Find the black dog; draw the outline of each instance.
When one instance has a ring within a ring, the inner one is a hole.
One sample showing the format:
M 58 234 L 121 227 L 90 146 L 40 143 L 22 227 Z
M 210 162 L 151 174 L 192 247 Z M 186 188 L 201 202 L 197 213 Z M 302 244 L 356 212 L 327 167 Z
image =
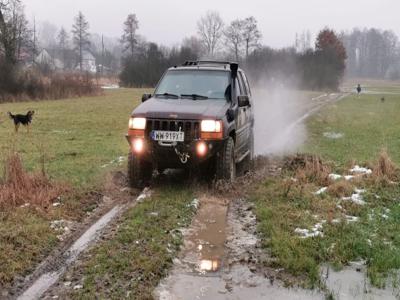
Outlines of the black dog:
M 22 123 L 22 125 L 27 127 L 27 131 L 29 132 L 31 121 L 32 123 L 32 118 L 35 112 L 33 111 L 27 111 L 29 112 L 25 115 L 21 115 L 21 114 L 14 115 L 10 112 L 8 112 L 9 117 L 12 119 L 13 119 L 15 127 L 15 131 L 18 132 L 19 127 Z

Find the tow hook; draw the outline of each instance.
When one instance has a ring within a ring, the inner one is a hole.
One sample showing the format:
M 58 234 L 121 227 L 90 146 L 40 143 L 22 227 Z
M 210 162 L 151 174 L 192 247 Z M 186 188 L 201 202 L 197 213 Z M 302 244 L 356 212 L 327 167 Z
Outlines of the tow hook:
M 190 158 L 190 155 L 189 154 L 185 152 L 186 153 L 182 153 L 176 148 L 175 147 L 175 151 L 179 158 L 182 164 L 186 164 L 187 163 L 189 158 Z

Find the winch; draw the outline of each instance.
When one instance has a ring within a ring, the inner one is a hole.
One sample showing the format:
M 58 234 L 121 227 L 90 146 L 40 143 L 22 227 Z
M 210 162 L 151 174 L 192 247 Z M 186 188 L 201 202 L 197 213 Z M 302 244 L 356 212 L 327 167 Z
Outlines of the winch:
M 187 163 L 189 158 L 190 158 L 190 155 L 186 152 L 181 153 L 175 146 L 175 152 L 178 156 L 182 164 L 186 164 Z

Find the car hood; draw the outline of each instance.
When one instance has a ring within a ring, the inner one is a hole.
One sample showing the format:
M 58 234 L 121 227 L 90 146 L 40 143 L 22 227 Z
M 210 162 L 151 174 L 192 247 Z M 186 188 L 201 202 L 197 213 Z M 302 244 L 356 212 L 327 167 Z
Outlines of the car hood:
M 133 111 L 132 115 L 150 118 L 157 118 L 192 119 L 206 119 L 208 118 L 213 119 L 222 118 L 229 107 L 229 103 L 224 100 L 218 100 L 214 99 L 202 100 L 180 99 L 171 99 L 151 98 L 140 105 Z

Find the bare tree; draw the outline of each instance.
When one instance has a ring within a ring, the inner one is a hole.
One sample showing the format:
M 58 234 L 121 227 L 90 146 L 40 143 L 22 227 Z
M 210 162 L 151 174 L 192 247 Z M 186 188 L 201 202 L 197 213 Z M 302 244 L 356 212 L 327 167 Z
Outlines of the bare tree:
M 75 46 L 75 51 L 77 52 L 79 61 L 79 65 L 80 71 L 82 71 L 83 59 L 83 53 L 84 51 L 89 49 L 90 43 L 90 33 L 88 32 L 89 26 L 89 24 L 81 11 L 75 18 L 75 23 L 73 26 L 73 31 L 72 29 L 73 37 L 73 42 Z
M 230 25 L 225 29 L 224 34 L 227 44 L 231 51 L 234 53 L 236 61 L 240 61 L 240 55 L 242 51 L 243 47 L 244 35 L 243 28 L 244 30 L 244 21 L 242 20 L 237 19 L 237 20 L 232 21 Z
M 192 49 L 190 50 L 195 54 L 197 58 L 199 58 L 201 57 L 203 53 L 203 49 L 201 41 L 195 36 L 191 36 L 183 39 L 181 46 L 188 49 Z
M 253 17 L 252 16 L 247 18 L 243 21 L 243 32 L 245 44 L 246 61 L 248 57 L 250 50 L 255 48 L 259 46 L 259 42 L 262 36 L 262 35 L 258 28 L 257 24 L 257 20 Z
M 125 22 L 124 23 L 124 31 L 121 40 L 121 42 L 123 46 L 123 52 L 129 51 L 130 56 L 133 57 L 134 55 L 136 46 L 138 42 L 136 33 L 139 28 L 139 23 L 135 14 L 129 14 Z
M 57 42 L 59 51 L 61 52 L 63 67 L 65 70 L 66 62 L 66 53 L 69 46 L 69 36 L 67 32 L 64 27 L 61 27 L 61 28 L 57 37 Z
M 215 54 L 222 37 L 223 33 L 224 23 L 218 12 L 214 11 L 209 11 L 206 15 L 199 20 L 197 24 L 198 33 L 201 40 L 208 56 L 213 57 Z
M 19 58 L 22 47 L 26 45 L 29 38 L 28 34 L 29 32 L 23 8 L 19 0 L 0 0 L 0 53 L 3 53 L 6 62 L 12 65 L 16 64 Z

